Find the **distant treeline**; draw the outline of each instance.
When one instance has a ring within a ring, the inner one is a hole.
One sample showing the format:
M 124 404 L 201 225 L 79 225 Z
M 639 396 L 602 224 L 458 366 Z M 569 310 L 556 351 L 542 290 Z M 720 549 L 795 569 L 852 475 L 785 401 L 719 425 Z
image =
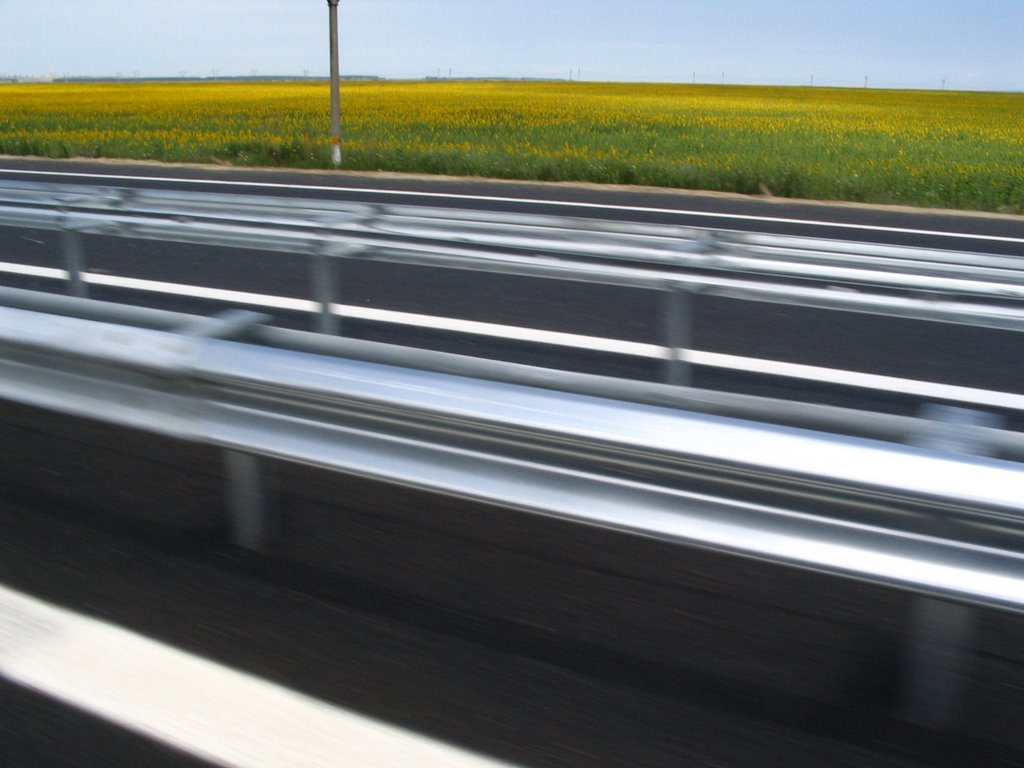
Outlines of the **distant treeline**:
M 184 82 L 201 81 L 218 82 L 229 81 L 264 82 L 324 81 L 328 76 L 289 75 L 210 76 L 206 76 L 146 77 L 119 77 L 115 76 L 93 77 L 81 77 L 73 76 L 48 79 L 45 82 L 62 83 L 96 83 L 119 82 L 150 82 L 154 83 L 169 82 Z M 341 75 L 342 80 L 355 81 L 371 81 L 384 79 L 376 75 Z

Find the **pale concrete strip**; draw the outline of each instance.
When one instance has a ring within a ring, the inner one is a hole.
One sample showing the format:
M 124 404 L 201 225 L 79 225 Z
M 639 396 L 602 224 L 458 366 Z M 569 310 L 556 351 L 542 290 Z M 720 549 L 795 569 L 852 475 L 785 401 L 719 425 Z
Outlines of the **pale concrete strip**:
M 230 669 L 128 631 L 49 604 L 24 593 L 0 586 L 0 675 L 18 685 L 29 688 L 155 740 L 226 768 L 380 768 L 409 767 L 480 768 L 507 765 L 350 712 L 266 681 Z

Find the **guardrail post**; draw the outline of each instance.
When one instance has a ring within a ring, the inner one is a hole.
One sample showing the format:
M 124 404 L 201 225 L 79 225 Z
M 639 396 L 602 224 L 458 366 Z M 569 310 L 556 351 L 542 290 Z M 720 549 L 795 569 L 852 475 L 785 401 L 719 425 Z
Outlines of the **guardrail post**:
M 948 730 L 954 727 L 960 718 L 960 707 L 965 694 L 970 641 L 974 628 L 975 611 L 969 606 L 936 598 L 917 597 L 913 605 L 902 670 L 900 716 L 909 721 L 931 728 Z M 996 425 L 998 419 L 991 414 L 956 407 L 929 405 L 922 410 L 922 415 L 932 422 L 931 428 L 914 441 L 922 447 L 972 455 L 985 455 L 989 450 L 977 439 L 975 427 Z
M 311 272 L 312 291 L 315 299 L 319 305 L 319 310 L 314 325 L 315 331 L 326 334 L 335 335 L 340 333 L 340 318 L 333 313 L 332 306 L 337 299 L 337 272 L 333 257 L 322 251 L 318 251 L 313 256 Z
M 960 718 L 959 707 L 965 693 L 968 661 L 968 648 L 974 625 L 973 611 L 969 606 L 928 597 L 915 598 L 912 610 L 910 633 L 905 651 L 900 716 L 907 720 L 927 727 L 946 730 L 952 728 Z
M 275 514 L 268 468 L 265 461 L 258 456 L 234 450 L 226 450 L 224 454 L 226 475 L 229 533 L 232 544 L 258 552 L 265 552 L 275 528 Z
M 82 298 L 86 297 L 88 292 L 87 285 L 82 278 L 84 263 L 84 251 L 81 239 L 81 234 L 67 224 L 61 231 L 62 246 L 64 265 L 69 276 L 68 291 L 70 295 Z
M 687 386 L 692 385 L 692 366 L 686 358 L 686 352 L 692 347 L 693 335 L 693 306 L 694 294 L 684 287 L 672 287 L 662 293 L 662 308 L 665 343 L 669 351 L 664 370 L 664 381 L 669 384 Z

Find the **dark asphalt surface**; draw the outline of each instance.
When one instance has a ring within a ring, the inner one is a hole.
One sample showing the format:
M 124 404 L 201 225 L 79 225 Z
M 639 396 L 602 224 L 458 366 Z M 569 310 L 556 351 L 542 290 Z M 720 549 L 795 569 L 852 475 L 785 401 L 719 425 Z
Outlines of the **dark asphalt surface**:
M 922 209 L 850 205 L 658 189 L 598 185 L 513 182 L 471 178 L 427 177 L 277 169 L 252 169 L 78 160 L 60 161 L 0 156 L 0 178 L 123 186 L 157 186 L 164 189 L 193 189 L 364 202 L 389 202 L 400 204 L 452 205 L 470 209 L 539 213 L 822 237 L 1016 255 L 1023 255 L 1022 244 L 972 239 L 903 232 L 878 231 L 878 227 L 957 234 L 1024 238 L 1024 216 L 1000 216 Z M 93 178 L 94 174 L 122 177 L 103 182 Z M 25 171 L 57 173 L 62 176 L 37 176 Z M 614 209 L 589 207 L 594 204 L 618 207 Z M 212 187 L 203 181 L 227 182 Z
M 961 721 L 951 734 L 937 734 L 896 718 L 911 596 L 891 590 L 405 491 L 299 467 L 276 465 L 282 530 L 270 554 L 257 558 L 226 546 L 220 458 L 215 451 L 0 403 L 0 582 L 352 709 L 527 766 L 893 766 L 1018 766 L 1024 764 L 1024 617 L 979 610 L 971 643 Z M 1023 357 L 1015 337 L 877 324 L 853 317 L 840 323 L 779 305 L 745 315 L 724 299 L 699 305 L 696 320 L 703 348 L 825 365 L 851 360 L 864 369 L 1021 391 Z M 341 301 L 643 341 L 657 341 L 657 304 L 641 292 L 545 288 L 512 279 L 396 273 L 377 268 L 343 275 Z M 4 682 L 0 687 L 0 766 L 201 766 L 195 761 Z M 1022 236 L 1024 221 L 688 195 L 515 184 L 516 196 L 610 201 L 620 205 L 803 218 L 827 210 L 838 222 Z M 98 238 L 86 244 L 90 267 L 157 279 L 180 279 L 180 272 L 199 273 L 212 285 L 305 296 L 306 266 L 260 255 L 110 243 Z M 197 177 L 364 187 L 381 182 L 361 176 L 191 169 Z M 498 344 L 509 358 L 607 371 L 623 361 Z M 24 262 L 56 265 L 54 244 L 44 233 L 8 232 L 0 250 L 16 247 Z M 510 185 L 453 180 L 442 189 L 508 196 Z M 635 219 L 697 224 L 699 216 L 634 210 Z M 345 333 L 394 341 L 390 328 L 348 323 Z M 388 187 L 415 191 L 439 188 L 431 181 L 387 179 Z M 148 176 L 153 167 L 95 164 L 106 172 Z M 2 159 L 0 169 L 61 167 L 73 165 Z M 471 338 L 458 351 L 492 355 L 491 342 Z M 420 331 L 419 343 L 449 349 L 452 338 Z M 330 199 L 367 199 L 373 192 L 321 190 Z M 740 382 L 743 387 L 807 388 L 805 384 Z M 866 237 L 865 230 L 835 230 L 829 237 Z M 888 234 L 899 242 L 922 244 L 921 236 Z M 654 366 L 622 375 L 656 377 Z M 794 231 L 777 221 L 755 229 Z M 534 210 L 528 202 L 516 202 L 503 210 Z M 737 379 L 722 375 L 718 387 L 737 386 Z M 580 208 L 545 210 L 587 216 Z
M 188 445 L 0 403 L 0 582 L 340 705 L 527 766 L 953 766 L 1015 766 L 1024 763 L 1019 717 L 1024 701 L 1024 617 L 979 610 L 972 639 L 962 722 L 953 734 L 937 734 L 895 719 L 911 596 L 895 591 L 392 488 L 295 466 L 274 466 L 282 517 L 279 537 L 268 556 L 254 557 L 224 545 L 223 483 L 216 456 Z M 139 763 L 145 748 L 136 738 L 9 685 L 0 689 L 0 737 L 6 766 L 195 765 L 165 749 Z
M 298 184 L 303 188 L 229 187 L 230 191 L 365 201 L 381 197 L 372 187 L 406 191 L 403 202 L 537 212 L 537 200 L 587 201 L 618 206 L 613 209 L 576 208 L 549 212 L 755 229 L 1016 254 L 1024 257 L 1024 244 L 929 237 L 902 232 L 843 228 L 849 225 L 931 230 L 1012 237 L 1024 237 L 1024 218 L 985 216 L 803 203 L 651 190 L 602 189 L 588 186 L 505 183 L 476 180 L 441 180 L 326 173 L 189 168 L 165 166 L 3 159 L 0 163 L 0 178 L 20 178 L 6 170 L 63 170 L 86 175 L 58 178 L 63 182 L 95 182 L 87 173 L 119 174 L 108 184 L 210 189 L 183 181 L 144 181 L 143 176 L 229 180 L 247 184 Z M 1024 392 L 1024 359 L 1020 334 L 705 296 L 694 300 L 693 347 L 705 351 L 1019 393 Z M 650 291 L 578 284 L 482 273 L 355 261 L 340 264 L 335 287 L 336 299 L 344 304 L 658 344 L 667 343 L 661 296 Z M 310 262 L 303 256 L 88 236 L 83 239 L 87 269 L 97 273 L 297 298 L 310 297 Z M 342 331 L 347 336 L 565 369 L 650 380 L 664 376 L 663 365 L 653 360 L 360 320 L 344 320 Z M 856 391 L 697 366 L 695 385 L 905 413 L 915 413 L 921 403 L 875 391 Z M 54 233 L 6 229 L 0 233 L 0 258 L 39 266 L 60 267 L 60 242 Z M 89 294 L 101 299 L 204 314 L 232 307 L 228 303 L 94 286 Z M 3 284 L 41 290 L 64 290 L 53 281 L 4 275 Z M 304 314 L 271 310 L 275 324 L 308 329 L 314 320 Z M 811 219 L 836 223 L 836 230 L 806 224 Z M 705 217 L 709 214 L 762 217 L 756 220 Z M 423 192 L 460 197 L 415 197 Z

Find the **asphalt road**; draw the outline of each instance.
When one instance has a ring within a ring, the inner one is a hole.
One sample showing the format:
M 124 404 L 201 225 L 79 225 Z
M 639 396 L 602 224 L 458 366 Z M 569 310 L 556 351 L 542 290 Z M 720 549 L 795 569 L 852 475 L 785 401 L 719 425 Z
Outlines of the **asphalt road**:
M 994 611 L 977 611 L 966 651 L 965 690 L 952 731 L 941 734 L 899 718 L 913 598 L 897 591 L 467 504 L 292 466 L 274 465 L 284 526 L 274 551 L 259 559 L 225 546 L 221 458 L 210 450 L 0 403 L 0 583 L 316 697 L 519 765 L 534 766 L 1013 766 L 1024 764 L 1019 724 L 1024 701 L 1024 620 Z M 0 176 L 69 182 L 167 185 L 362 200 L 439 203 L 767 231 L 1021 254 L 1024 223 L 1018 219 L 893 211 L 646 191 L 291 173 L 3 160 Z M 710 350 L 928 378 L 1020 392 L 1024 359 L 1013 336 L 830 318 L 779 305 L 745 313 L 733 302 L 708 300 L 697 309 L 697 332 Z M 476 319 L 642 341 L 658 341 L 657 304 L 641 292 L 543 287 L 513 279 L 428 274 L 376 266 L 341 276 L 347 303 Z M 203 765 L 198 761 L 0 679 L 0 763 L 14 766 Z M 157 280 L 178 280 L 184 271 L 220 287 L 302 296 L 308 288 L 305 266 L 262 255 L 96 240 L 87 243 L 89 268 Z M 659 374 L 618 358 L 452 335 L 352 321 L 346 334 L 645 378 Z M 57 244 L 47 235 L 19 230 L 0 240 L 0 253 L 16 251 L 22 262 L 54 265 Z M 722 388 L 815 390 L 806 382 L 747 381 L 705 370 L 706 381 Z M 220 307 L 177 301 L 172 306 L 207 312 Z M 81 177 L 24 175 L 72 168 Z M 821 385 L 822 399 L 838 395 Z
M 523 766 L 750 766 L 1016 766 L 1024 760 L 1019 724 L 1024 686 L 1024 619 L 994 611 L 977 611 L 967 650 L 965 694 L 951 733 L 939 733 L 897 718 L 913 597 L 897 591 L 438 498 L 293 466 L 276 466 L 284 519 L 281 540 L 267 557 L 253 557 L 220 543 L 224 514 L 218 461 L 204 449 L 8 405 L 0 411 L 0 583 L 351 710 Z M 0 754 L 10 766 L 203 765 L 57 702 L 5 682 L 0 691 Z M 150 686 L 158 695 L 163 686 L 157 669 Z
M 225 169 L 81 162 L 65 163 L 7 158 L 0 162 L 0 178 L 293 196 L 353 202 L 376 201 L 655 222 L 724 229 L 761 231 L 1024 256 L 1024 218 L 887 209 L 650 190 L 331 173 Z M 475 333 L 456 333 L 423 325 L 366 319 L 366 311 L 380 310 L 658 345 L 666 344 L 662 297 L 648 291 L 381 263 L 347 262 L 340 268 L 335 288 L 338 300 L 363 312 L 364 317 L 344 318 L 342 332 L 348 336 L 565 369 L 648 380 L 662 379 L 665 367 L 659 360 Z M 700 295 L 693 304 L 692 345 L 703 352 L 738 360 L 752 358 L 1014 393 L 1024 392 L 1024 363 L 1019 334 Z M 305 258 L 272 253 L 86 236 L 84 244 L 87 269 L 97 274 L 294 298 L 310 297 L 310 266 Z M 916 413 L 921 401 L 876 389 L 847 389 L 811 379 L 749 373 L 726 367 L 699 364 L 693 368 L 694 385 L 903 413 Z M 0 259 L 59 269 L 60 244 L 56 234 L 27 230 L 0 231 Z M 230 300 L 215 300 L 92 285 L 91 297 L 206 314 L 234 306 Z M 43 290 L 62 290 L 54 281 L 5 274 L 3 284 Z M 310 328 L 310 315 L 274 309 L 274 322 L 284 326 Z
M 158 186 L 163 189 L 196 190 L 300 197 L 357 202 L 383 202 L 658 223 L 741 231 L 764 232 L 1024 256 L 1024 218 L 1020 217 L 791 200 L 642 188 L 579 184 L 549 184 L 438 177 L 412 177 L 395 174 L 380 174 L 227 168 L 118 162 L 62 161 L 0 157 L 0 178 L 120 186 Z

